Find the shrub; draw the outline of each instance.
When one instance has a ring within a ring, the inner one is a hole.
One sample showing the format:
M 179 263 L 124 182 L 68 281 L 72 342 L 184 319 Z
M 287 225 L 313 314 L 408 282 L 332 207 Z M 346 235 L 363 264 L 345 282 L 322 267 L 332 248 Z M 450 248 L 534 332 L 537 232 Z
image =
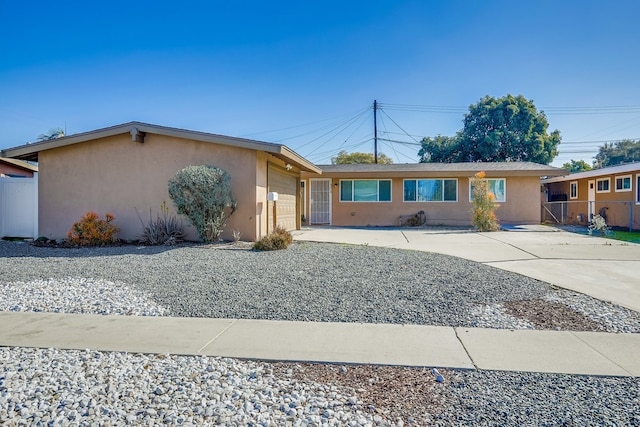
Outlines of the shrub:
M 598 232 L 602 235 L 607 235 L 612 233 L 611 229 L 606 223 L 606 221 L 604 217 L 600 215 L 594 215 L 588 228 L 588 235 L 592 235 L 594 231 Z
M 471 181 L 473 191 L 472 206 L 472 222 L 476 229 L 481 232 L 490 231 L 495 231 L 500 228 L 498 220 L 495 214 L 495 210 L 499 207 L 495 201 L 495 195 L 490 191 L 488 182 L 485 178 L 485 172 L 483 171 L 474 175 Z
M 151 210 L 149 220 L 145 225 L 139 214 L 138 216 L 143 227 L 143 231 L 139 238 L 141 243 L 151 245 L 171 245 L 177 243 L 184 237 L 183 228 L 183 224 L 173 215 L 169 215 L 169 209 L 164 201 L 160 207 L 160 213 L 157 214 L 155 219 L 152 217 Z
M 226 224 L 227 219 L 232 215 L 236 208 L 236 202 L 232 195 L 232 190 L 229 176 L 226 171 L 216 167 L 204 165 L 202 166 L 189 166 L 179 171 L 169 182 L 169 194 L 176 208 L 178 213 L 185 215 L 196 229 L 200 239 L 206 242 L 210 242 L 218 240 Z
M 292 234 L 281 226 L 277 226 L 272 232 L 258 241 L 253 244 L 253 249 L 261 251 L 269 251 L 276 250 L 285 249 L 293 242 L 293 238 Z
M 74 245 L 85 246 L 101 246 L 111 244 L 116 241 L 116 236 L 119 231 L 119 227 L 113 224 L 115 217 L 109 213 L 105 213 L 105 219 L 101 219 L 97 213 L 89 211 L 77 222 L 73 224 L 67 235 L 68 242 Z

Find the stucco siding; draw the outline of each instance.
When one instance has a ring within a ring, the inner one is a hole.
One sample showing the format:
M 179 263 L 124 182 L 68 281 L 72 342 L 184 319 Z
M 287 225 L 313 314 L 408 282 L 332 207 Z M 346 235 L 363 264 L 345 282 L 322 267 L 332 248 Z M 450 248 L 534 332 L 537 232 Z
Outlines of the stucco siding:
M 609 191 L 594 191 L 593 203 L 591 209 L 594 214 L 600 213 L 603 209 L 606 214 L 608 225 L 618 227 L 640 229 L 640 205 L 637 201 L 638 195 L 638 176 L 640 170 L 633 170 L 620 173 L 613 173 L 607 174 L 604 168 L 601 175 L 588 176 L 583 178 L 568 176 L 563 180 L 545 184 L 549 196 L 556 195 L 566 195 L 567 201 L 561 208 L 554 206 L 554 212 L 558 217 L 558 212 L 562 213 L 562 222 L 586 225 L 589 221 L 589 181 L 593 181 L 596 188 L 599 180 L 609 180 Z M 616 190 L 616 178 L 630 177 L 630 188 L 625 191 Z M 577 182 L 577 197 L 572 199 L 570 195 L 570 186 L 572 182 Z
M 121 230 L 119 237 L 126 239 L 136 239 L 140 234 L 142 227 L 137 211 L 145 222 L 149 219 L 149 210 L 154 215 L 158 212 L 161 204 L 165 201 L 171 212 L 175 212 L 168 194 L 168 181 L 181 169 L 190 165 L 212 165 L 222 168 L 230 174 L 238 209 L 230 219 L 223 237 L 231 239 L 231 230 L 239 230 L 245 239 L 255 240 L 256 232 L 254 218 L 256 214 L 256 173 L 257 155 L 255 150 L 214 144 L 147 133 L 144 143 L 133 142 L 128 133 L 39 152 L 40 176 L 40 202 L 39 206 L 40 234 L 52 238 L 63 238 L 73 223 L 89 210 L 95 211 L 102 215 L 107 212 L 113 213 Z M 188 238 L 196 239 L 195 231 L 184 218 Z
M 380 174 L 373 173 L 354 176 L 331 176 L 332 226 L 394 226 L 399 224 L 400 216 L 412 215 L 424 210 L 428 225 L 471 225 L 471 204 L 469 200 L 470 187 L 469 182 L 470 176 L 456 176 L 449 174 L 441 176 L 422 174 Z M 538 177 L 526 176 L 511 176 L 495 175 L 490 178 L 505 178 L 506 190 L 506 202 L 498 204 L 497 215 L 503 223 L 540 224 L 540 181 Z M 457 201 L 420 202 L 404 201 L 404 179 L 444 178 L 457 180 Z M 340 181 L 354 179 L 391 179 L 391 202 L 357 202 L 340 200 Z M 306 187 L 308 201 L 310 196 L 310 186 Z M 308 202 L 306 215 L 310 215 Z M 308 174 L 304 176 L 310 179 L 313 175 Z

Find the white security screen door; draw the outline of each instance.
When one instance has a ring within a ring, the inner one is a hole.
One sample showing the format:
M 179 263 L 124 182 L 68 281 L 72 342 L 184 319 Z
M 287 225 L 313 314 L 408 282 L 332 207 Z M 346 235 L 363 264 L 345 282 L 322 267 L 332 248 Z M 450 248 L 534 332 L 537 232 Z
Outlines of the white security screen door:
M 331 224 L 331 179 L 310 179 L 310 211 L 309 224 Z
M 589 180 L 588 183 L 588 221 L 591 221 L 594 214 L 594 205 L 596 192 L 595 185 L 595 180 Z

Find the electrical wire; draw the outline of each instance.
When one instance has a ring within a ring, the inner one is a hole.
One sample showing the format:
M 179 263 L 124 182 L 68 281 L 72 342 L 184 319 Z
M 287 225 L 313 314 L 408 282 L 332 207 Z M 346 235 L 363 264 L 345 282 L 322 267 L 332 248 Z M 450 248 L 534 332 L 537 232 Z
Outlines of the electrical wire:
M 304 154 L 309 159 L 324 159 L 329 155 L 333 157 L 342 150 L 354 149 L 372 141 L 371 136 L 351 144 L 354 138 L 373 114 L 371 105 L 349 114 L 338 116 L 340 120 L 326 119 L 300 125 L 292 126 L 272 131 L 268 131 L 251 134 L 256 135 L 303 128 L 319 124 L 331 122 L 319 128 L 309 130 L 277 140 L 276 142 L 298 139 L 322 132 L 321 134 L 292 148 L 299 152 L 307 146 L 311 149 Z M 400 147 L 408 148 L 421 147 L 422 136 L 409 133 L 395 120 L 390 115 L 387 111 L 398 111 L 422 113 L 447 113 L 464 114 L 468 112 L 468 107 L 454 106 L 398 104 L 377 103 L 381 127 L 378 139 L 385 147 L 390 148 L 398 161 L 401 156 L 410 158 Z M 549 107 L 539 109 L 548 116 L 553 115 L 578 115 L 640 113 L 640 105 L 618 105 L 612 106 L 578 107 Z M 558 145 L 559 157 L 564 154 L 577 154 L 594 155 L 603 144 L 613 144 L 627 139 L 640 140 L 640 138 L 626 138 L 617 140 L 563 141 Z M 620 127 L 629 128 L 633 127 L 640 117 L 636 116 L 599 131 L 599 133 Z M 324 147 L 328 147 L 337 138 L 346 133 L 348 133 L 337 147 L 320 151 Z M 390 121 L 399 131 L 395 133 L 389 126 L 386 120 Z M 409 141 L 402 139 L 406 137 Z

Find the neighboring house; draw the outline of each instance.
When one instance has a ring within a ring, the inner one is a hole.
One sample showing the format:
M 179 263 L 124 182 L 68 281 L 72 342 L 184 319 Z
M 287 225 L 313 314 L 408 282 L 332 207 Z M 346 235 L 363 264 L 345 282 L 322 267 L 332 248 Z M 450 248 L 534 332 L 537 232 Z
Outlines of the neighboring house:
M 301 215 L 299 181 L 301 171 L 321 174 L 319 168 L 283 145 L 135 122 L 2 150 L 2 156 L 39 162 L 39 234 L 51 238 L 64 238 L 73 223 L 77 221 L 88 211 L 95 211 L 102 215 L 108 212 L 114 214 L 121 231 L 119 237 L 126 239 L 136 239 L 142 232 L 141 218 L 146 224 L 150 214 L 156 216 L 162 203 L 172 206 L 168 193 L 168 181 L 181 169 L 190 165 L 211 165 L 222 168 L 230 174 L 234 196 L 237 201 L 237 209 L 230 219 L 222 237 L 232 239 L 232 230 L 240 231 L 243 240 L 256 240 L 268 233 L 273 227 L 273 203 L 267 200 L 268 192 L 279 193 L 276 216 L 279 224 L 288 229 L 299 229 Z M 195 230 L 189 225 L 187 238 L 196 238 Z
M 303 207 L 303 215 L 307 224 L 329 224 L 337 226 L 394 226 L 422 211 L 427 225 L 471 225 L 471 189 L 470 178 L 480 171 L 484 171 L 498 202 L 497 216 L 502 223 L 540 224 L 540 177 L 562 175 L 564 170 L 550 166 L 526 162 L 511 162 L 487 163 L 475 162 L 471 163 L 366 164 L 336 165 L 320 165 L 322 176 L 312 172 L 303 172 L 301 184 L 305 196 L 301 203 Z
M 38 199 L 37 188 L 37 178 L 38 166 L 24 161 L 0 156 L 0 237 L 11 237 L 30 238 L 37 237 L 37 203 Z
M 0 178 L 4 177 L 19 178 L 31 178 L 34 176 L 34 172 L 38 172 L 38 166 L 32 164 L 24 161 L 15 159 L 2 157 L 0 155 Z
M 633 229 L 640 229 L 640 162 L 627 164 L 570 174 L 558 177 L 549 178 L 542 181 L 546 189 L 547 201 L 544 205 L 547 214 L 553 222 L 584 224 L 588 223 L 594 214 L 600 214 L 605 217 L 608 225 Z

